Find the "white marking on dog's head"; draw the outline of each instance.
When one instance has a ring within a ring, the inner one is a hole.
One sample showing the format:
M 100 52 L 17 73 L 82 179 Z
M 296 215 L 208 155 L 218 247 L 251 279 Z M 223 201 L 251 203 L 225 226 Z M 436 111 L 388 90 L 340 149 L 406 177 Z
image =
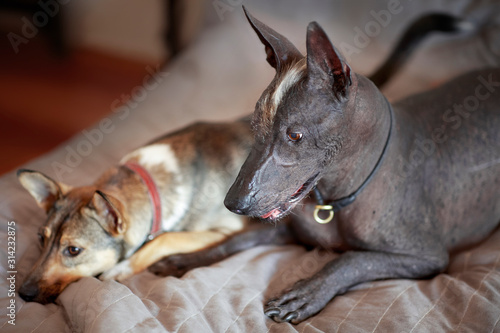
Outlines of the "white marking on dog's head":
M 276 82 L 274 85 L 274 89 L 270 89 L 265 95 L 263 95 L 258 103 L 258 108 L 262 109 L 258 114 L 258 118 L 254 118 L 254 126 L 261 128 L 266 132 L 268 132 L 273 123 L 278 108 L 284 97 L 289 93 L 290 89 L 306 76 L 307 70 L 307 63 L 305 57 L 299 61 L 295 63 L 287 70 L 285 70 L 281 76 L 276 78 Z
M 290 89 L 294 85 L 305 76 L 306 72 L 306 63 L 305 58 L 298 62 L 287 71 L 285 73 L 274 92 L 272 99 L 272 103 L 274 108 L 274 113 L 284 97 Z

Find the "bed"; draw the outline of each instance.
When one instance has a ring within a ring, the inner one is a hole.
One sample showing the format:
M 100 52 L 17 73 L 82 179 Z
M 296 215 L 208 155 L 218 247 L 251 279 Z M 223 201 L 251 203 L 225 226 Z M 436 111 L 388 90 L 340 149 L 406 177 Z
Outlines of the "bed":
M 500 332 L 500 229 L 477 246 L 452 255 L 447 272 L 426 280 L 388 280 L 364 283 L 337 297 L 320 313 L 298 325 L 278 324 L 262 315 L 264 301 L 299 279 L 310 275 L 338 254 L 319 250 L 308 251 L 299 245 L 277 246 L 261 246 L 244 251 L 214 265 L 193 270 L 181 278 L 158 277 L 148 272 L 141 273 L 121 283 L 84 278 L 70 285 L 53 304 L 27 303 L 11 293 L 12 281 L 18 289 L 26 274 L 39 255 L 37 231 L 44 218 L 44 213 L 18 183 L 14 171 L 0 177 L 0 332 L 351 332 Z M 48 154 L 21 167 L 39 170 L 59 180 L 75 185 L 90 183 L 104 170 L 117 162 L 125 153 L 162 134 L 199 120 L 229 121 L 252 112 L 254 104 L 273 76 L 273 70 L 266 63 L 263 47 L 245 20 L 239 1 L 206 1 L 206 23 L 196 40 L 179 57 L 156 75 L 160 85 L 143 89 L 144 97 L 119 109 L 108 119 L 112 125 L 99 143 L 88 145 L 88 138 L 81 133 Z M 443 11 L 463 15 L 481 27 L 479 31 L 457 36 L 434 36 L 426 41 L 403 70 L 382 90 L 391 101 L 425 90 L 466 71 L 487 66 L 498 66 L 500 59 L 500 5 L 491 1 L 358 1 L 280 1 L 248 0 L 243 2 L 255 16 L 289 38 L 304 52 L 307 22 L 317 20 L 337 45 L 351 46 L 347 59 L 358 73 L 369 74 L 382 61 L 410 21 L 429 11 Z M 7 237 L 15 224 L 15 267 L 10 267 Z M 367 42 L 360 43 L 360 31 L 377 24 L 369 22 L 379 22 L 380 30 L 372 30 Z M 399 5 L 386 21 L 377 21 L 378 14 L 387 9 L 390 3 Z M 15 301 L 15 312 L 8 308 Z M 90 130 L 100 130 L 97 124 Z

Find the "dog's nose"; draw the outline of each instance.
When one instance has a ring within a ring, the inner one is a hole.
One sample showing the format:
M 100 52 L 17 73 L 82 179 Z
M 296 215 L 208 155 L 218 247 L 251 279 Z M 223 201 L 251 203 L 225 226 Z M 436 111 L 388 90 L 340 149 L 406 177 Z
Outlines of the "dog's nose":
M 256 207 L 256 192 L 254 189 L 254 183 L 255 175 L 251 172 L 249 173 L 245 171 L 245 165 L 254 163 L 253 162 L 252 156 L 261 156 L 253 152 L 253 149 L 252 152 L 243 165 L 236 179 L 228 191 L 225 198 L 224 203 L 227 209 L 236 214 L 251 216 Z
M 39 289 L 37 285 L 35 284 L 23 284 L 19 290 L 19 294 L 22 299 L 28 302 L 32 301 L 37 297 L 39 293 Z
M 231 211 L 237 214 L 242 215 L 246 215 L 245 212 L 245 210 L 243 209 L 232 209 Z
M 239 200 L 235 200 L 229 197 L 226 197 L 224 201 L 224 205 L 225 205 L 227 209 L 236 214 L 243 215 L 248 215 L 248 213 L 250 209 L 250 205 L 243 201 Z

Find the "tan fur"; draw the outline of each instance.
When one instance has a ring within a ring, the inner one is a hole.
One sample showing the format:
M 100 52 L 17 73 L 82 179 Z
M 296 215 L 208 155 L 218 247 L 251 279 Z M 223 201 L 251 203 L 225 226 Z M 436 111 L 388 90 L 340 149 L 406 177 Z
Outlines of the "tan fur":
M 99 271 L 93 273 L 94 268 L 91 262 L 88 262 L 84 264 L 73 267 L 65 267 L 59 262 L 47 262 L 47 269 L 43 272 L 42 279 L 47 285 L 52 285 L 56 284 L 65 286 L 83 276 L 91 276 L 100 273 Z M 106 249 L 95 253 L 94 260 L 99 260 L 103 266 L 110 268 L 114 266 L 116 262 L 116 253 L 111 249 Z M 61 258 L 54 258 L 56 261 Z
M 220 242 L 227 238 L 226 234 L 215 231 L 193 231 L 191 232 L 180 232 L 164 233 L 147 243 L 142 247 L 129 259 L 121 262 L 112 269 L 104 273 L 101 277 L 104 280 L 112 278 L 120 281 L 129 276 L 135 274 L 144 270 L 152 264 L 166 256 L 181 253 L 187 253 L 197 251 Z

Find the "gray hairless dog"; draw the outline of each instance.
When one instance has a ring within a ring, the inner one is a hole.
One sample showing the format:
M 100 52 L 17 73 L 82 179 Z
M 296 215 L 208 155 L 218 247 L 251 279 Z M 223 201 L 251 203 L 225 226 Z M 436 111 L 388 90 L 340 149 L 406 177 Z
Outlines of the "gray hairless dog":
M 276 75 L 257 103 L 253 120 L 256 141 L 235 182 L 227 194 L 225 204 L 233 212 L 275 221 L 287 216 L 292 210 L 291 225 L 301 242 L 330 249 L 346 251 L 310 278 L 300 281 L 265 305 L 265 313 L 276 321 L 298 323 L 320 311 L 335 296 L 362 282 L 390 278 L 424 278 L 446 270 L 450 252 L 469 246 L 485 238 L 500 222 L 500 70 L 495 67 L 466 74 L 434 90 L 408 98 L 391 106 L 376 86 L 365 77 L 354 72 L 317 23 L 311 23 L 307 30 L 307 57 L 303 56 L 288 40 L 247 13 L 250 22 L 265 46 L 269 63 L 276 69 Z

